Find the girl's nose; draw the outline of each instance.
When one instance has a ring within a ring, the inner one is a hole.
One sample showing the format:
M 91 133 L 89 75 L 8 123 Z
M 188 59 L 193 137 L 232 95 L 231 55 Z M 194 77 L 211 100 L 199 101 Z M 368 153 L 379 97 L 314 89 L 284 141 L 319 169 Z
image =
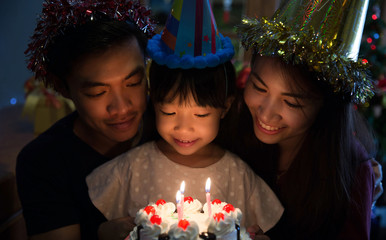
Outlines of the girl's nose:
M 192 124 L 193 120 L 190 116 L 187 116 L 183 114 L 180 114 L 180 115 L 176 117 L 175 122 L 174 130 L 177 131 L 192 131 L 194 129 Z

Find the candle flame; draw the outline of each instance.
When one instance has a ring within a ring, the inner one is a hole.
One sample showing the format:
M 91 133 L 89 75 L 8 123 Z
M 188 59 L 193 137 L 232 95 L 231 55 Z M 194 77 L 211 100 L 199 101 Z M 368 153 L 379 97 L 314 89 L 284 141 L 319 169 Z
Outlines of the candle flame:
M 176 200 L 177 204 L 181 202 L 181 194 L 180 190 L 178 190 L 176 196 Z
M 182 181 L 180 188 L 181 195 L 182 194 L 184 194 L 185 188 L 185 181 Z
M 206 192 L 210 192 L 211 181 L 209 177 L 206 182 L 205 188 Z

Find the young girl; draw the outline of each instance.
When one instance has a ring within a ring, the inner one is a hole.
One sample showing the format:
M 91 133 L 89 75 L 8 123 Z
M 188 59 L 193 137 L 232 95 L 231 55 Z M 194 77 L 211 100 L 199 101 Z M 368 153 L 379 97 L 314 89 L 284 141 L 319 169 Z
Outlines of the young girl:
M 371 209 L 374 186 L 374 177 L 370 160 L 374 150 L 373 138 L 365 123 L 353 104 L 371 98 L 371 82 L 366 79 L 362 63 L 355 64 L 355 59 L 349 59 L 345 56 L 356 56 L 351 43 L 341 44 L 339 28 L 328 24 L 337 24 L 332 19 L 337 16 L 325 11 L 329 9 L 346 13 L 365 9 L 352 4 L 341 5 L 337 2 L 313 2 L 313 7 L 319 11 L 309 12 L 309 6 L 303 1 L 287 1 L 280 9 L 271 21 L 245 20 L 243 25 L 239 30 L 244 46 L 253 48 L 254 52 L 251 63 L 251 74 L 245 87 L 244 94 L 247 115 L 243 116 L 240 125 L 246 131 L 240 131 L 242 139 L 239 150 L 235 150 L 244 159 L 254 165 L 254 169 L 268 182 L 282 202 L 286 210 L 282 219 L 268 234 L 272 239 L 369 239 Z M 346 28 L 360 31 L 347 20 L 344 24 L 337 21 L 338 26 L 347 24 Z M 325 16 L 329 21 L 321 21 L 320 16 Z M 302 17 L 307 11 L 307 19 Z M 296 21 L 305 21 L 301 25 Z M 328 28 L 333 32 L 324 32 Z
M 172 202 L 176 202 L 176 193 L 182 181 L 186 183 L 185 196 L 190 196 L 205 203 L 205 184 L 207 177 L 211 178 L 211 195 L 215 198 L 233 204 L 243 212 L 242 226 L 251 228 L 253 232 L 265 232 L 277 223 L 283 211 L 281 204 L 266 183 L 251 170 L 240 158 L 216 144 L 215 140 L 220 128 L 220 123 L 230 107 L 235 96 L 235 74 L 231 59 L 234 52 L 230 39 L 217 35 L 216 41 L 219 49 L 210 53 L 189 54 L 189 47 L 174 52 L 187 52 L 181 59 L 163 48 L 156 48 L 165 43 L 161 35 L 157 35 L 148 42 L 148 53 L 153 59 L 150 69 L 150 98 L 154 107 L 155 123 L 159 136 L 156 140 L 144 144 L 120 156 L 92 172 L 86 179 L 89 187 L 89 194 L 93 203 L 109 220 L 127 216 L 135 217 L 138 210 L 159 199 Z M 190 10 L 195 1 L 184 1 L 183 9 Z M 193 16 L 181 13 L 180 26 L 184 23 L 183 16 Z M 173 32 L 167 22 L 165 32 Z M 177 15 L 179 10 L 173 6 L 172 14 Z M 186 42 L 190 42 L 197 48 L 198 44 L 190 40 L 182 39 Z M 204 39 L 202 43 L 203 49 L 208 41 Z M 160 52 L 165 55 L 160 57 Z M 185 35 L 190 35 L 185 31 Z
M 186 183 L 185 196 L 191 196 L 205 203 L 205 182 L 208 177 L 212 179 L 211 192 L 212 197 L 234 204 L 243 211 L 243 225 L 247 227 L 257 225 L 264 232 L 271 228 L 279 219 L 283 210 L 278 200 L 269 188 L 240 158 L 216 144 L 214 142 L 220 127 L 220 122 L 225 116 L 233 100 L 235 88 L 235 76 L 232 64 L 229 61 L 216 67 L 201 69 L 171 69 L 153 62 L 150 69 L 150 96 L 154 106 L 156 128 L 160 136 L 158 140 L 146 143 L 122 155 L 93 171 L 87 178 L 90 197 L 94 204 L 104 215 L 109 220 L 129 215 L 135 217 L 137 211 L 151 202 L 155 202 L 159 199 L 175 202 L 176 193 L 182 181 Z

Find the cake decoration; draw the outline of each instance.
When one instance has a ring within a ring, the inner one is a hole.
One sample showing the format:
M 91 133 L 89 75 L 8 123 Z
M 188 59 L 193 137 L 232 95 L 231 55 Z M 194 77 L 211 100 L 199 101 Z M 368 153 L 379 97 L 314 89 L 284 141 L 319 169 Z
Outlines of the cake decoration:
M 175 224 L 171 225 L 169 232 L 168 230 L 168 235 L 170 238 L 170 240 L 196 240 L 198 235 L 199 235 L 199 228 L 196 222 L 192 221 L 190 223 L 187 219 L 183 219 L 178 222 L 179 223 L 173 223 Z
M 177 239 L 182 240 L 196 240 L 205 239 L 210 240 L 214 239 L 227 240 L 250 240 L 249 235 L 244 228 L 240 228 L 240 222 L 242 215 L 240 209 L 236 208 L 231 204 L 223 202 L 218 199 L 211 201 L 212 211 L 212 215 L 208 215 L 206 203 L 203 208 L 200 201 L 189 196 L 184 198 L 184 215 L 182 219 L 178 220 L 177 208 L 174 203 L 166 202 L 162 199 L 156 201 L 156 204 L 151 203 L 147 206 L 139 210 L 135 219 L 136 226 L 126 239 L 137 240 L 162 239 L 167 240 L 173 240 Z

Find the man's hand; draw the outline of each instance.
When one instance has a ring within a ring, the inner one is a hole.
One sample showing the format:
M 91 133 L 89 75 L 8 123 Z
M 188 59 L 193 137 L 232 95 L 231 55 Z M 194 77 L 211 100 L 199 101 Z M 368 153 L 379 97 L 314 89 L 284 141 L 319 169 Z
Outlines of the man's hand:
M 134 218 L 127 216 L 129 217 L 125 217 L 112 220 L 102 223 L 99 227 L 98 232 L 98 236 L 99 240 L 121 240 L 125 239 L 134 228 L 135 227 Z

